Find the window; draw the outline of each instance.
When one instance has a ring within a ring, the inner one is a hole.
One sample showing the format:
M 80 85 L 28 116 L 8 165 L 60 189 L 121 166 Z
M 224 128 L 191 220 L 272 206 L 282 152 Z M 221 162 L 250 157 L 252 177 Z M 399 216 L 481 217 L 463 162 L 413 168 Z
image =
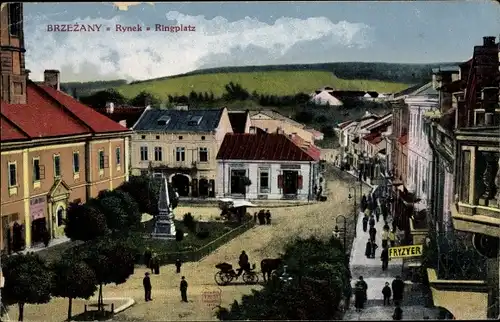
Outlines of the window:
M 105 151 L 101 150 L 99 152 L 98 150 L 99 166 L 99 170 L 103 170 L 104 169 L 105 161 L 104 152 Z
M 140 147 L 140 160 L 143 161 L 147 161 L 148 159 L 148 147 L 144 146 Z
M 176 150 L 176 161 L 179 162 L 185 161 L 185 148 L 183 147 L 177 147 Z
M 54 176 L 56 177 L 60 177 L 61 175 L 60 155 L 54 155 L 53 161 L 54 165 Z
M 199 148 L 199 161 L 202 162 L 208 162 L 208 149 L 206 148 Z
M 65 224 L 65 209 L 61 207 L 59 207 L 57 211 L 57 224 L 59 227 Z
M 141 135 L 141 139 L 146 139 L 146 136 L 145 135 Z
M 203 140 L 205 140 L 205 136 L 201 136 L 201 140 L 205 141 Z
M 21 27 L 22 19 L 21 8 L 21 4 L 19 3 L 10 3 L 12 4 L 8 4 L 9 20 L 9 31 L 10 35 L 18 37 L 21 35 Z
M 231 173 L 230 178 L 231 194 L 244 194 L 246 190 L 246 186 L 244 184 L 244 179 L 246 176 L 246 170 L 242 169 L 237 169 L 239 170 L 231 170 L 230 175 Z
M 121 149 L 120 147 L 116 147 L 115 153 L 116 161 L 116 165 L 119 166 L 121 165 Z
M 154 150 L 154 155 L 155 161 L 162 161 L 162 147 L 155 147 Z
M 260 193 L 268 193 L 270 192 L 269 181 L 269 169 L 260 169 L 259 172 L 259 189 Z
M 156 139 L 159 140 L 160 138 L 159 134 L 158 136 L 157 134 Z
M 16 163 L 14 162 L 15 163 L 10 163 L 8 164 L 9 170 L 9 187 L 13 187 L 17 186 L 17 172 Z
M 34 158 L 33 161 L 33 181 L 35 182 L 40 181 L 40 162 L 39 158 Z
M 179 136 L 178 139 L 181 140 L 183 139 L 183 136 Z
M 79 173 L 79 152 L 73 152 L 73 173 Z

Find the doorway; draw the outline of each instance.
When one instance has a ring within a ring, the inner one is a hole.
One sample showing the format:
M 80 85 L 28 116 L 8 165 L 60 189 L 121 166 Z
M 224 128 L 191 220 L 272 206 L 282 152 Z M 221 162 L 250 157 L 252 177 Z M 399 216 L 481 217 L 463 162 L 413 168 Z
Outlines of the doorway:
M 44 235 L 47 229 L 46 222 L 46 218 L 44 217 L 32 221 L 32 244 L 39 243 L 43 242 Z
M 288 195 L 296 195 L 298 191 L 298 172 L 296 171 L 283 171 L 284 182 L 283 183 L 283 194 Z
M 177 191 L 180 197 L 188 197 L 189 195 L 189 185 L 190 185 L 188 176 L 187 176 L 183 174 L 175 174 L 172 178 L 172 184 L 173 186 Z
M 199 182 L 199 193 L 200 197 L 208 197 L 209 193 L 209 183 L 207 179 L 200 179 Z

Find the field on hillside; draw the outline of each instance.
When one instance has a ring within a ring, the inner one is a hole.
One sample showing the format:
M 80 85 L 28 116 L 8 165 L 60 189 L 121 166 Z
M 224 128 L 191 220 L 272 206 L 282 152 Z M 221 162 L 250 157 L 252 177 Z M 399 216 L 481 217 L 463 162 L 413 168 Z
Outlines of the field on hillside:
M 312 71 L 268 71 L 262 72 L 220 73 L 200 75 L 193 75 L 168 79 L 155 80 L 115 87 L 128 98 L 132 98 L 142 91 L 147 91 L 163 99 L 167 99 L 169 95 L 189 95 L 190 91 L 201 92 L 213 92 L 216 97 L 220 97 L 225 91 L 224 86 L 230 82 L 238 83 L 250 92 L 256 91 L 256 93 L 282 96 L 287 95 L 293 95 L 301 92 L 308 93 L 324 86 L 331 86 L 339 90 L 366 90 L 382 92 L 396 92 L 408 88 L 407 84 L 389 82 L 373 80 L 349 80 L 337 78 L 332 72 Z

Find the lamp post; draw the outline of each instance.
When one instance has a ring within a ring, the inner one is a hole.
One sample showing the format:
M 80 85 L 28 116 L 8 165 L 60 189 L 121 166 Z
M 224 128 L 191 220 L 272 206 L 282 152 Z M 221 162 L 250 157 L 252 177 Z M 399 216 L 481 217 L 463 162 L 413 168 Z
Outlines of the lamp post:
M 347 228 L 347 224 L 346 217 L 342 215 L 338 215 L 336 218 L 336 222 L 335 231 L 337 233 L 339 232 L 338 221 L 339 218 L 342 218 L 343 222 L 343 242 L 345 252 L 346 250 L 346 242 Z
M 286 283 L 287 282 L 291 281 L 293 278 L 287 273 L 286 268 L 287 270 L 287 265 L 284 265 L 283 268 L 283 272 L 280 276 L 279 279 L 284 282 Z
M 359 211 L 357 205 L 357 199 L 358 199 L 356 187 L 355 186 L 351 186 L 350 188 L 349 186 L 349 194 L 348 196 L 349 200 L 353 197 L 351 194 L 351 190 L 353 191 L 354 197 L 354 214 L 355 226 L 356 228 L 358 221 L 358 215 Z M 354 231 L 354 237 L 356 237 L 356 234 L 357 230 L 355 227 Z

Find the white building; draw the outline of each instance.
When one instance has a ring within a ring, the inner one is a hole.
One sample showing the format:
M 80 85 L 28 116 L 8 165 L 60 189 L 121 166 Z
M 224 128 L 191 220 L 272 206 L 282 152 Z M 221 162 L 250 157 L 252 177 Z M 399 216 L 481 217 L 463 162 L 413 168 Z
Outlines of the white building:
M 332 95 L 332 90 L 322 90 L 322 91 L 317 94 L 316 94 L 311 98 L 311 102 L 312 102 L 317 105 L 334 106 L 341 106 L 344 104 L 339 99 Z
M 319 187 L 319 163 L 320 155 L 308 149 L 299 147 L 293 140 L 284 134 L 272 133 L 259 133 L 257 134 L 230 134 L 226 135 L 217 156 L 218 168 L 218 178 L 216 190 L 216 196 L 220 198 L 225 197 L 255 199 L 281 199 L 314 200 L 314 186 Z M 244 185 L 244 177 L 249 179 L 251 183 L 248 187 Z
M 422 199 L 419 203 L 415 205 L 416 211 L 426 210 L 429 205 L 430 189 L 432 162 L 432 152 L 424 126 L 424 113 L 439 106 L 438 92 L 434 89 L 431 82 L 416 90 L 404 100 L 408 107 L 410 115 L 409 131 L 408 135 L 408 175 L 407 173 L 408 190 L 414 193 L 417 198 Z

